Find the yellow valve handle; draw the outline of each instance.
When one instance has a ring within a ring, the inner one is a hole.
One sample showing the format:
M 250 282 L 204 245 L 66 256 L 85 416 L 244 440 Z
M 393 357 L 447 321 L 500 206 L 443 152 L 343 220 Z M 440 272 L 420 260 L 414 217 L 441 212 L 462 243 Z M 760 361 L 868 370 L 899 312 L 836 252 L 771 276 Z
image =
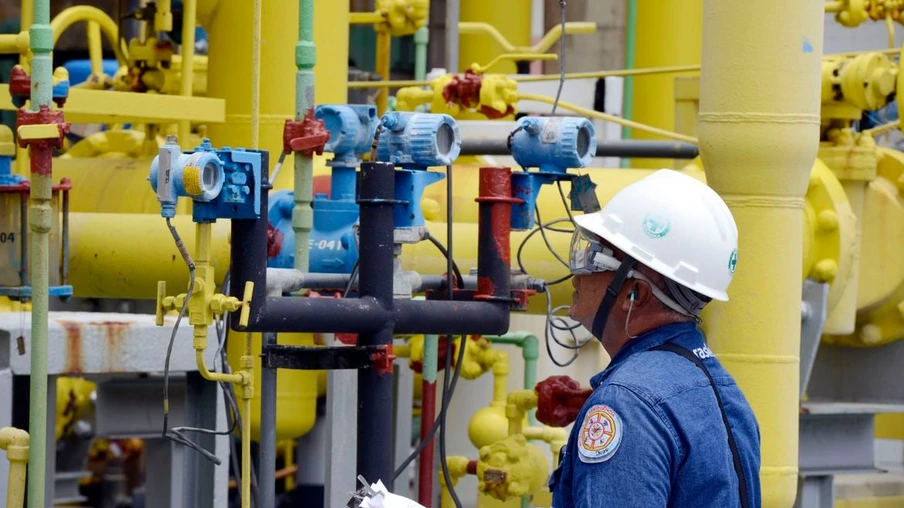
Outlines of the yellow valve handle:
M 156 301 L 156 313 L 155 317 L 157 326 L 163 326 L 164 322 L 164 315 L 165 311 L 163 301 L 166 295 L 166 281 L 158 281 Z
M 242 328 L 247 327 L 250 313 L 250 308 L 254 287 L 254 283 L 251 281 L 247 281 L 245 285 L 243 297 L 239 323 Z

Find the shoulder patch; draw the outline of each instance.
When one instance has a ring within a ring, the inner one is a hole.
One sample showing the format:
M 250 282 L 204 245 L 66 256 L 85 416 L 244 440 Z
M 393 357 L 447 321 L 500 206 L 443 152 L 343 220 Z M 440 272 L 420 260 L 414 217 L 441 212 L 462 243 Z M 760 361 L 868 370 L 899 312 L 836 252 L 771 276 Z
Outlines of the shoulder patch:
M 594 405 L 587 412 L 583 421 L 578 438 L 578 449 L 580 460 L 586 463 L 597 463 L 609 460 L 614 454 L 618 448 L 624 432 L 620 418 L 613 409 L 605 405 Z

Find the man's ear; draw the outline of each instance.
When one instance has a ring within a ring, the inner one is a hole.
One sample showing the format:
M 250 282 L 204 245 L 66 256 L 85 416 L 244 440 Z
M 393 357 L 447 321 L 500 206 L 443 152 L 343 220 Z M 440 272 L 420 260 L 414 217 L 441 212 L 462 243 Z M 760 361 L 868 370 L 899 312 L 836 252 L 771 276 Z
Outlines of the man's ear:
M 628 290 L 622 300 L 622 309 L 625 313 L 633 306 L 634 310 L 643 307 L 649 303 L 654 297 L 650 288 L 649 284 L 644 281 L 638 281 L 634 280 L 632 284 L 628 286 Z

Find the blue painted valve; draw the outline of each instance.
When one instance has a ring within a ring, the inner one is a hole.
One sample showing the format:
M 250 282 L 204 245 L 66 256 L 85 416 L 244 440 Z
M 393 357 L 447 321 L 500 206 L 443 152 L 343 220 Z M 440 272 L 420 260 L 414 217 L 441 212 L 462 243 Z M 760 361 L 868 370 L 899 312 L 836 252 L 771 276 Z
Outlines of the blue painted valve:
M 315 107 L 315 118 L 323 120 L 331 137 L 323 149 L 335 155 L 327 164 L 331 167 L 330 195 L 322 194 L 315 195 L 312 203 L 313 213 L 313 225 L 309 242 L 309 273 L 350 273 L 358 256 L 354 232 L 359 216 L 359 210 L 356 200 L 356 169 L 360 162 L 359 157 L 370 150 L 377 126 L 375 106 L 371 105 L 323 105 Z M 294 266 L 294 233 L 291 222 L 294 205 L 294 193 L 285 191 L 271 193 L 268 215 L 270 222 L 280 239 L 279 255 L 269 259 L 268 266 L 290 268 Z

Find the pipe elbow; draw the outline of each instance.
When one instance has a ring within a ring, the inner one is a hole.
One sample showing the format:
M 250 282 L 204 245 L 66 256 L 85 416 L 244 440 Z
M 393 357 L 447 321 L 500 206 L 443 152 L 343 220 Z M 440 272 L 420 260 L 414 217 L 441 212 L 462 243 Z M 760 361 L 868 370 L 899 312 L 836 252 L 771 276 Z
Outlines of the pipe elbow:
M 500 349 L 489 349 L 488 354 L 492 372 L 494 376 L 507 376 L 510 372 L 510 365 L 508 352 Z
M 486 327 L 491 330 L 485 334 L 489 335 L 500 335 L 504 334 L 508 331 L 510 324 L 510 316 L 511 314 L 507 304 L 504 303 L 500 304 L 493 304 L 491 308 L 487 310 L 485 318 Z
M 7 457 L 10 462 L 27 462 L 30 439 L 28 432 L 14 427 L 5 427 L 0 430 L 0 449 L 4 449 L 7 453 Z
M 469 460 L 467 457 L 459 456 L 454 456 L 446 458 L 450 478 L 452 481 L 453 486 L 457 484 L 459 479 L 467 474 Z M 439 482 L 442 488 L 448 488 L 445 482 L 444 475 L 439 475 Z

